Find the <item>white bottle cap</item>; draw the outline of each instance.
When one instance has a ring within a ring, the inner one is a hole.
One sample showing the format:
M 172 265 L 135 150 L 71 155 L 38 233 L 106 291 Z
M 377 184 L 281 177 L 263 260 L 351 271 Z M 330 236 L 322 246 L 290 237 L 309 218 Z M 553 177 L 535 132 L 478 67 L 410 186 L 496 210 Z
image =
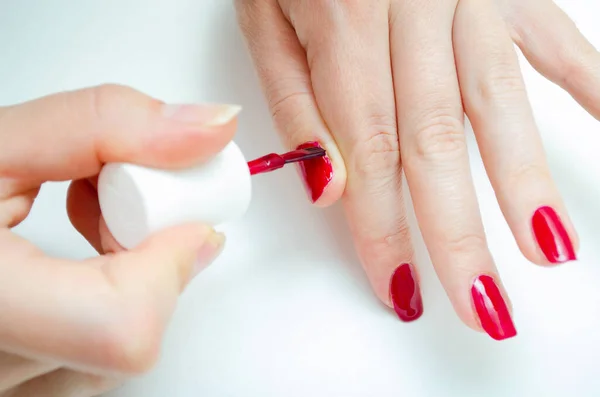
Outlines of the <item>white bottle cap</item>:
M 185 170 L 165 170 L 153 169 L 130 164 L 114 163 L 105 165 L 99 175 L 98 186 L 99 203 L 104 218 L 110 232 L 123 247 L 129 249 L 135 247 L 151 234 L 166 228 L 190 222 L 200 222 L 213 226 L 241 217 L 248 209 L 251 198 L 251 175 L 244 155 L 234 142 L 230 142 L 223 151 L 207 162 Z

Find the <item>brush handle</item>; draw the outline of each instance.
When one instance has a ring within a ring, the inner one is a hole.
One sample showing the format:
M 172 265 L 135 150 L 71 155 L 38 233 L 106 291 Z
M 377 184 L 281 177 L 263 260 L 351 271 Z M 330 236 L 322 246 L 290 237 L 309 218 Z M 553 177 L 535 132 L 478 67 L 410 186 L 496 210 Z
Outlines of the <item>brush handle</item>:
M 247 162 L 241 150 L 234 142 L 230 142 L 222 151 L 209 161 L 194 167 L 182 170 L 162 170 L 121 163 L 112 163 L 104 166 L 99 176 L 98 185 L 98 192 L 100 207 L 105 221 L 110 232 L 123 247 L 129 249 L 136 246 L 151 234 L 170 227 L 190 222 L 201 222 L 212 226 L 216 226 L 241 217 L 248 209 L 251 199 L 251 177 Z

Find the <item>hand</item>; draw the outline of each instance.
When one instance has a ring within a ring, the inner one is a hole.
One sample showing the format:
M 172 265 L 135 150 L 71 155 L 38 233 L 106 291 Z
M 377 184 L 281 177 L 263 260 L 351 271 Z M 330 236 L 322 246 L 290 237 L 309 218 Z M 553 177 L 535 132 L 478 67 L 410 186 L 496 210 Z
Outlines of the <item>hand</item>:
M 126 377 L 147 371 L 157 359 L 163 333 L 176 304 L 177 297 L 192 277 L 218 254 L 224 238 L 205 225 L 189 224 L 156 234 L 131 251 L 123 251 L 110 234 L 101 216 L 95 186 L 96 176 L 105 162 L 125 162 L 164 168 L 189 166 L 220 151 L 232 137 L 235 129 L 234 115 L 228 106 L 169 106 L 128 88 L 116 86 L 103 86 L 54 95 L 15 106 L 0 108 L 0 266 L 0 396 L 64 396 L 85 397 L 97 395 L 117 385 Z M 84 261 L 70 261 L 45 256 L 39 249 L 9 230 L 27 217 L 42 182 L 75 179 L 70 186 L 67 203 L 69 216 L 74 226 L 101 255 Z
M 489 176 L 506 219 L 523 254 L 535 264 L 550 265 L 575 259 L 578 238 L 551 176 L 526 93 L 513 43 L 517 44 L 534 67 L 568 91 L 594 116 L 600 119 L 600 55 L 552 0 L 393 0 L 357 1 L 237 0 L 238 18 L 256 65 L 277 128 L 290 148 L 305 144 L 323 145 L 329 158 L 308 162 L 303 170 L 311 200 L 318 206 L 328 206 L 341 197 L 361 261 L 377 296 L 407 322 L 417 319 L 423 313 L 418 277 L 405 210 L 402 173 L 406 175 L 417 219 L 434 267 L 459 317 L 473 329 L 486 331 L 493 339 L 505 339 L 516 335 L 509 302 L 486 242 L 469 166 L 464 128 L 464 112 L 469 117 Z

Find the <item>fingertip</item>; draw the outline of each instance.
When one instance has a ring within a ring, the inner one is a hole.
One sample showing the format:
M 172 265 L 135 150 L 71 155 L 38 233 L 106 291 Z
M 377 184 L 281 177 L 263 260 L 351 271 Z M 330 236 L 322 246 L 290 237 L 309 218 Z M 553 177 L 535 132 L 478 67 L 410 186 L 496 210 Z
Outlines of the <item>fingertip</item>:
M 393 311 L 399 320 L 404 323 L 408 323 L 413 322 L 421 318 L 424 312 L 424 308 L 421 287 L 418 272 L 413 264 L 407 262 L 401 264 L 394 268 L 389 268 L 393 271 L 389 274 L 381 269 L 375 269 L 367 270 L 367 274 L 374 292 L 380 302 L 391 311 Z
M 514 337 L 517 333 L 515 324 L 513 320 L 513 308 L 512 303 L 499 275 L 491 258 L 487 261 L 483 258 L 479 258 L 473 264 L 478 266 L 460 268 L 455 265 L 452 272 L 447 273 L 438 271 L 442 284 L 458 318 L 469 328 L 474 331 L 485 333 L 494 340 L 502 340 Z
M 174 282 L 178 287 L 180 293 L 194 277 L 220 253 L 224 242 L 224 236 L 208 225 L 197 223 L 190 223 L 159 232 L 151 236 L 131 252 L 142 255 L 155 264 L 156 272 L 161 273 L 166 280 L 175 277 Z
M 237 116 L 242 107 L 236 105 L 214 104 L 188 104 L 180 105 L 164 104 L 158 110 L 152 127 L 142 132 L 140 145 L 136 147 L 132 146 L 133 153 L 127 153 L 118 161 L 134 162 L 144 165 L 169 169 L 187 167 L 203 162 L 219 153 L 234 137 L 237 127 Z
M 134 248 L 121 252 L 117 252 L 112 258 L 107 271 L 123 290 L 133 294 L 139 295 L 139 299 L 151 302 L 162 301 L 161 312 L 169 314 L 176 304 L 177 298 L 189 283 L 195 274 L 195 270 L 201 260 L 204 265 L 210 259 L 204 256 L 207 250 L 203 250 L 204 245 L 212 244 L 214 240 L 210 239 L 213 229 L 208 226 L 200 224 L 187 224 L 163 230 L 152 235 Z M 145 287 L 140 291 L 140 285 Z
M 412 322 L 417 320 L 423 315 L 423 304 L 418 274 L 414 266 L 409 263 L 403 263 L 395 269 L 390 279 L 389 286 L 389 301 L 391 301 L 392 307 L 401 321 L 406 322 Z
M 481 321 L 478 316 L 475 304 L 473 300 L 472 294 L 470 292 L 468 299 L 463 303 L 453 303 L 454 309 L 460 321 L 464 324 L 470 329 L 477 332 L 485 333 L 484 329 L 482 328 Z
M 167 256 L 171 256 L 179 260 L 195 259 L 196 254 L 215 231 L 212 227 L 201 223 L 188 223 L 163 230 L 154 234 L 149 237 L 137 247 L 133 251 L 157 252 Z
M 214 229 L 206 224 L 198 223 L 189 223 L 187 224 L 171 227 L 155 233 L 150 236 L 138 246 L 131 251 L 137 251 L 160 250 L 180 252 L 191 251 L 199 249 L 212 232 L 214 234 Z
M 310 197 L 313 205 L 319 208 L 326 208 L 336 203 L 343 195 L 345 187 L 345 176 L 335 176 L 329 184 L 323 191 L 321 195 L 315 200 L 317 201 L 312 201 L 312 194 Z
M 323 208 L 331 205 L 338 201 L 342 196 L 345 190 L 347 174 L 343 159 L 335 143 L 331 142 L 322 142 L 318 140 L 308 140 L 294 147 L 297 149 L 302 149 L 312 147 L 320 147 L 324 148 L 326 152 L 325 156 L 305 161 L 298 164 L 298 169 L 306 190 L 309 199 L 315 206 Z
M 542 205 L 533 211 L 526 228 L 520 229 L 516 229 L 514 233 L 520 250 L 529 261 L 537 265 L 545 267 L 553 267 L 577 260 L 577 253 L 579 249 L 579 239 L 576 231 L 570 219 L 563 209 L 554 210 L 563 207 L 560 205 Z
M 193 165 L 217 154 L 233 138 L 237 125 L 237 116 L 242 109 L 239 105 L 206 103 L 198 104 L 168 104 L 129 87 L 109 84 L 82 90 L 80 94 L 71 95 L 73 102 L 87 96 L 91 104 L 87 119 L 99 121 L 100 127 L 95 135 L 97 154 L 100 162 L 123 162 L 162 168 L 179 168 Z
M 497 274 L 489 273 L 482 273 L 473 278 L 470 290 L 470 309 L 468 314 L 459 309 L 457 311 L 462 320 L 471 328 L 477 331 L 482 331 L 488 334 L 493 340 L 500 341 L 515 337 L 517 332 L 512 316 L 513 314 L 512 305 L 506 291 Z

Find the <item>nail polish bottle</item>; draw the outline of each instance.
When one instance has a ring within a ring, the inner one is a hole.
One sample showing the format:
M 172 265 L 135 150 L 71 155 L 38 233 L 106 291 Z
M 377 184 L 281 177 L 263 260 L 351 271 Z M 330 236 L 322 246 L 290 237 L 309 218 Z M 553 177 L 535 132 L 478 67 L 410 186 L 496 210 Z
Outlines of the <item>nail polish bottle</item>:
M 163 170 L 122 163 L 113 163 L 105 165 L 100 173 L 98 181 L 98 192 L 100 208 L 108 228 L 117 241 L 126 249 L 133 248 L 150 235 L 166 228 L 190 222 L 202 222 L 213 227 L 240 218 L 248 209 L 252 194 L 251 174 L 246 160 L 241 150 L 234 142 L 230 142 L 224 149 L 209 161 L 197 166 L 182 170 Z

